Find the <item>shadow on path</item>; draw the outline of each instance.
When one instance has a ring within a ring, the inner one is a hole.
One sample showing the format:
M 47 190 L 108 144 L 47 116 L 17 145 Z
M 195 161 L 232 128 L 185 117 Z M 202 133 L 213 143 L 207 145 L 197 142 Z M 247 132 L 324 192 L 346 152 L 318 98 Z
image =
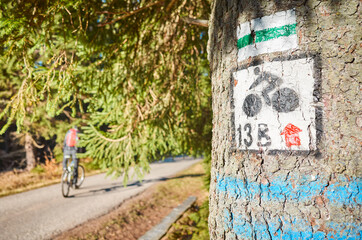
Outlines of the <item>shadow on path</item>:
M 144 180 L 142 182 L 138 181 L 135 181 L 128 184 L 124 187 L 122 181 L 109 184 L 108 186 L 106 185 L 94 185 L 88 186 L 84 188 L 79 189 L 85 191 L 83 190 L 89 189 L 88 191 L 76 193 L 72 195 L 68 196 L 68 198 L 79 198 L 90 197 L 102 194 L 107 194 L 111 193 L 115 191 L 127 191 L 132 190 L 145 184 L 153 182 L 162 182 L 168 180 L 185 178 L 190 177 L 200 177 L 204 175 L 202 174 L 184 174 L 186 175 L 182 175 L 174 177 L 164 177 L 152 179 Z M 76 192 L 77 190 L 72 189 Z

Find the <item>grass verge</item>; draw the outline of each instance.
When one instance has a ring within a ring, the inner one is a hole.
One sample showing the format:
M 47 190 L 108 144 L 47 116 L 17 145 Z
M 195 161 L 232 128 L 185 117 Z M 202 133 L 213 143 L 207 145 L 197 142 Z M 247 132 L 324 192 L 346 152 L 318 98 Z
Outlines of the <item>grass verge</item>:
M 179 220 L 175 222 L 168 232 L 161 240 L 206 240 L 210 239 L 208 228 L 209 205 L 209 201 L 205 200 L 201 205 L 194 205 L 187 211 L 185 213 Z

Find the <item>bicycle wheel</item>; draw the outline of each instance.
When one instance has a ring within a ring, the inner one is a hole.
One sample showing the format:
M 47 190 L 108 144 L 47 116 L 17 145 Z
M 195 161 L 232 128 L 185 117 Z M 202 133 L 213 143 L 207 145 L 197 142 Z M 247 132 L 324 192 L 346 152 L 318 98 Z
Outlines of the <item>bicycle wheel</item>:
M 81 186 L 84 180 L 85 176 L 85 171 L 83 166 L 82 165 L 78 165 L 78 176 L 76 186 L 78 189 Z
M 70 184 L 68 180 L 69 173 L 67 172 L 69 171 L 64 171 L 62 175 L 61 181 L 61 185 L 62 193 L 63 197 L 67 197 L 69 194 Z

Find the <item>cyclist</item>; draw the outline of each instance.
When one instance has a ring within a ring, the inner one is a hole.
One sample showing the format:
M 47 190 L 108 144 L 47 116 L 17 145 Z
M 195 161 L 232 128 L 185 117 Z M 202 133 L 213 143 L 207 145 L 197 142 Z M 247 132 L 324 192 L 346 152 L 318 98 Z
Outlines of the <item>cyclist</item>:
M 77 148 L 76 146 L 78 141 L 78 130 L 77 126 L 72 127 L 74 128 L 69 129 L 65 136 L 63 150 L 63 170 L 66 171 L 67 169 L 67 160 L 68 156 L 72 156 L 72 161 L 74 161 L 74 183 L 73 181 L 74 186 L 76 186 L 78 174 L 78 160 L 76 156 Z

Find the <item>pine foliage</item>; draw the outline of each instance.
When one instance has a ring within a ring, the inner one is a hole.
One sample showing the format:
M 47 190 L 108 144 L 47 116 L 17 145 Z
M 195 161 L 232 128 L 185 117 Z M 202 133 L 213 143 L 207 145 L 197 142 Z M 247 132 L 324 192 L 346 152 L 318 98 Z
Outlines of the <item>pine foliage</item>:
M 206 57 L 207 29 L 184 22 L 183 17 L 209 19 L 210 4 L 209 0 L 165 0 L 161 1 L 131 0 L 68 0 L 64 1 L 36 0 L 18 1 L 2 0 L 0 6 L 0 61 L 2 68 L 0 79 L 1 108 L 0 119 L 9 123 L 16 121 L 18 127 L 23 126 L 30 108 L 33 113 L 43 108 L 50 117 L 55 117 L 68 109 L 72 109 L 72 117 L 81 116 L 82 126 L 82 145 L 86 147 L 85 156 L 91 157 L 101 166 L 119 175 L 134 167 L 139 178 L 149 169 L 149 162 L 170 154 L 187 153 L 197 155 L 210 151 L 211 137 L 211 88 Z M 0 134 L 4 132 L 8 125 L 4 125 L 1 130 Z

